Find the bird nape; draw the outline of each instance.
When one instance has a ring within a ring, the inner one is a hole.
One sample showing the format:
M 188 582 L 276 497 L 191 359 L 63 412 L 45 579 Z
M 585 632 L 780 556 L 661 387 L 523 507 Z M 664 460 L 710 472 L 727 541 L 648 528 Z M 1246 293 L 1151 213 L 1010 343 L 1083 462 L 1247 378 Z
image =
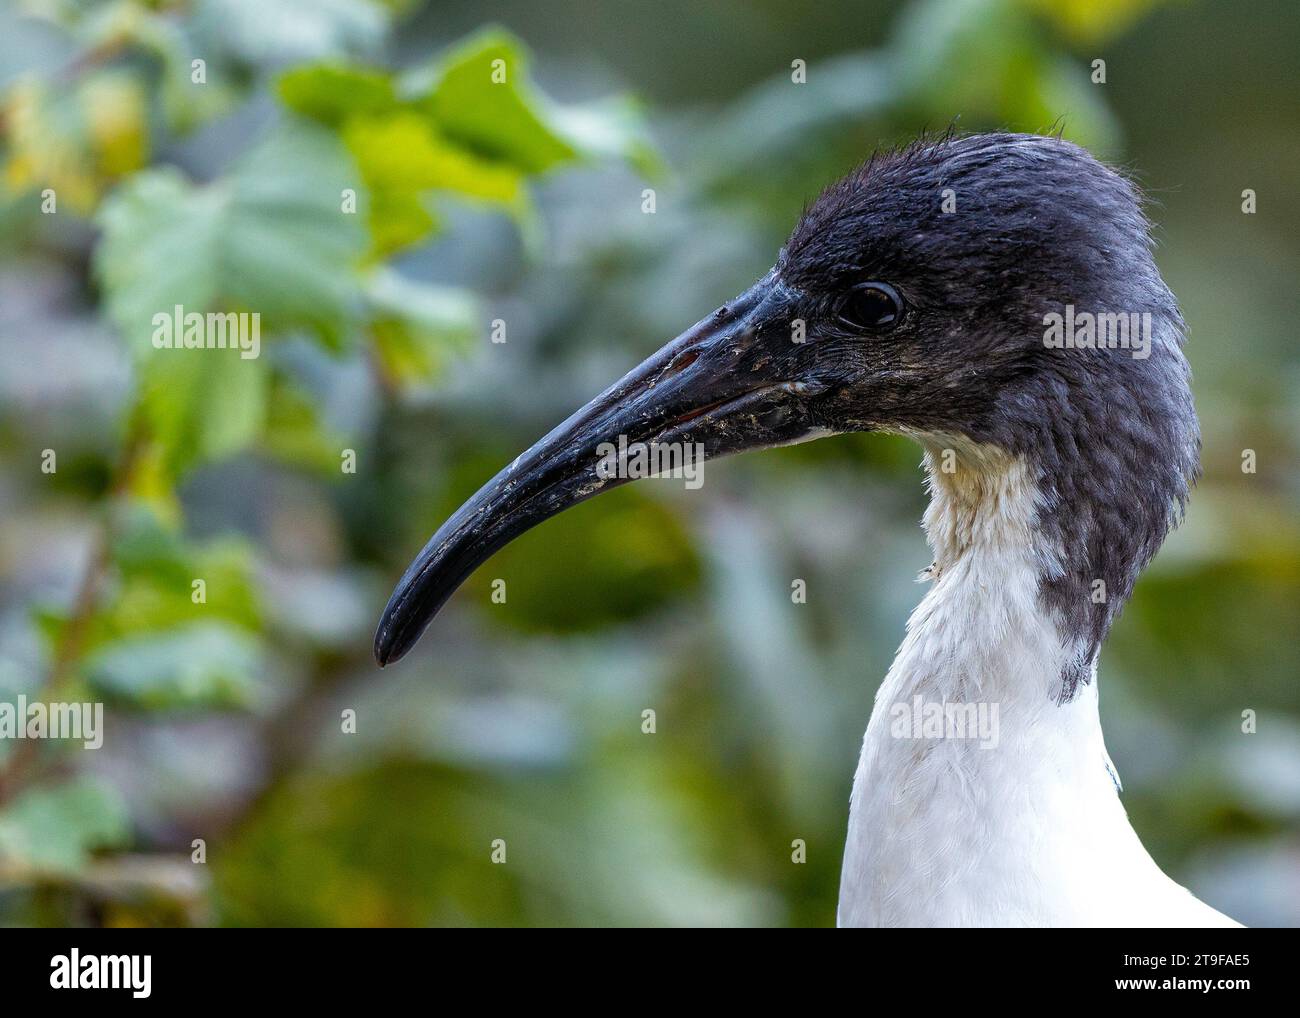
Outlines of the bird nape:
M 1143 849 L 1125 816 L 1098 722 L 1095 675 L 1099 647 L 1138 576 L 1179 517 L 1198 469 L 1199 438 L 1178 306 L 1155 266 L 1148 222 L 1133 184 L 1079 147 L 1057 137 L 997 133 L 923 139 L 904 149 L 879 153 L 812 203 L 765 277 L 673 340 L 574 414 L 493 477 L 436 532 L 401 578 L 382 616 L 373 648 L 381 666 L 405 655 L 456 588 L 493 552 L 550 516 L 629 479 L 609 458 L 610 448 L 675 447 L 713 457 L 853 431 L 902 432 L 922 444 L 932 497 L 924 525 L 934 552 L 932 581 L 876 699 L 855 779 L 838 914 L 844 925 L 1207 925 L 1232 923 L 1167 878 Z

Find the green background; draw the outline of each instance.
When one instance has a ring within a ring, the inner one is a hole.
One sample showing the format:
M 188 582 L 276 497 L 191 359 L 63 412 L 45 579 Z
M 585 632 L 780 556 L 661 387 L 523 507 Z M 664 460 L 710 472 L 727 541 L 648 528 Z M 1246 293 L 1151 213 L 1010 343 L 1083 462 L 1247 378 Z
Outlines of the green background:
M 765 271 L 806 202 L 872 151 L 930 128 L 1056 130 L 1130 170 L 1153 198 L 1161 268 L 1187 317 L 1206 468 L 1187 519 L 1143 578 L 1101 657 L 1102 718 L 1133 824 L 1160 865 L 1210 903 L 1251 925 L 1294 925 L 1300 917 L 1300 532 L 1297 521 L 1300 367 L 1295 351 L 1300 10 L 1293 4 L 921 0 L 915 3 L 381 3 L 368 0 L 224 0 L 9 3 L 0 23 L 0 694 L 106 703 L 105 747 L 0 742 L 0 924 L 589 924 L 830 925 L 852 772 L 873 696 L 921 590 L 912 580 L 927 563 L 919 450 L 901 439 L 859 435 L 710 464 L 702 490 L 659 479 L 621 488 L 544 524 L 479 569 L 407 660 L 381 673 L 369 658 L 373 627 L 395 579 L 430 533 L 481 482 L 604 385 Z M 261 357 L 153 350 L 149 318 L 173 306 L 262 314 Z M 791 604 L 792 579 L 807 581 L 807 605 Z M 790 82 L 794 59 L 807 61 L 807 84 Z

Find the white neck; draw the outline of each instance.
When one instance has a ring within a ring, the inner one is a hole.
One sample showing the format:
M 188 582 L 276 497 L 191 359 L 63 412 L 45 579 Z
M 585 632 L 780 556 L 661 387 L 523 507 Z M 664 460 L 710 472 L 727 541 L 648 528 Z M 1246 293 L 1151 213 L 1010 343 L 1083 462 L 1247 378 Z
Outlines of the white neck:
M 1067 703 L 1059 703 L 1062 670 L 1079 649 L 1066 643 L 1036 596 L 1040 576 L 1061 568 L 1060 557 L 1037 536 L 1038 487 L 1027 464 L 990 448 L 928 438 L 926 457 L 932 500 L 924 522 L 936 561 L 927 573 L 933 584 L 909 621 L 907 635 L 877 696 L 854 782 L 838 917 L 842 925 L 898 926 L 1203 925 L 1217 915 L 1163 875 L 1143 848 L 1126 818 L 1102 738 L 1095 676 Z M 975 721 L 962 732 L 957 720 Z M 953 722 L 942 723 L 944 704 Z

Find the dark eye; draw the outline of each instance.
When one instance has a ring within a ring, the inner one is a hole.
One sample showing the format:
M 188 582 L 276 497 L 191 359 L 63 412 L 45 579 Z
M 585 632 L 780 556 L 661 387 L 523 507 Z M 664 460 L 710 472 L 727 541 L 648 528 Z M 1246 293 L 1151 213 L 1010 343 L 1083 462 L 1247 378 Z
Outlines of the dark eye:
M 893 327 L 901 319 L 904 309 L 903 301 L 893 287 L 883 282 L 871 282 L 858 285 L 850 293 L 840 309 L 839 316 L 842 323 L 851 328 L 862 330 L 885 330 Z

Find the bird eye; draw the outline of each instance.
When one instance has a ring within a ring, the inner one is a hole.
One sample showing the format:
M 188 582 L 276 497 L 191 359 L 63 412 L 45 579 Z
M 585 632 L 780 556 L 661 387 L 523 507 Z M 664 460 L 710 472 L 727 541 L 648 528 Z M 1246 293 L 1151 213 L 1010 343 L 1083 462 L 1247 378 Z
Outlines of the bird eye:
M 889 284 L 878 282 L 869 282 L 857 286 L 851 291 L 840 310 L 839 317 L 842 323 L 853 329 L 880 330 L 892 328 L 902 317 L 904 306 L 901 297 Z

